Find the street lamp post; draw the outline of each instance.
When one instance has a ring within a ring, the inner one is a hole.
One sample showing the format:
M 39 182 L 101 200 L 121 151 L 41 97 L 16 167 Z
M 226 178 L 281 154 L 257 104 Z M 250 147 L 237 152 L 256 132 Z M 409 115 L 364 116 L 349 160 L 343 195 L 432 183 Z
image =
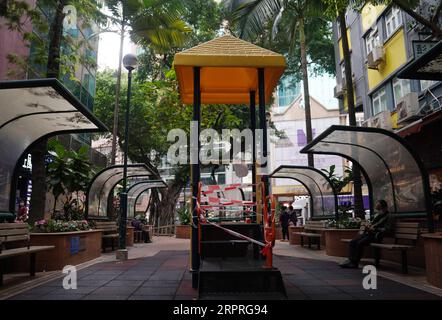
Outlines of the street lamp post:
M 126 233 L 127 211 L 127 168 L 128 150 L 129 128 L 129 122 L 130 106 L 131 94 L 132 72 L 137 66 L 137 59 L 135 55 L 131 54 L 126 54 L 123 59 L 123 63 L 124 67 L 128 70 L 128 79 L 127 100 L 125 116 L 124 150 L 123 178 L 122 182 L 123 186 L 123 190 L 120 194 L 120 210 L 119 233 L 119 249 L 116 254 L 116 258 L 120 260 L 127 260 L 128 254 L 126 247 Z

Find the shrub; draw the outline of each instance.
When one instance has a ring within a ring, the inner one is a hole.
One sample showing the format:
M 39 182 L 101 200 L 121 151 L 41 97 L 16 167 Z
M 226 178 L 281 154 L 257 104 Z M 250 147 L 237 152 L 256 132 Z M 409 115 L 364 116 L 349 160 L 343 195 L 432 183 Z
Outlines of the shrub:
M 69 221 L 57 220 L 50 219 L 48 220 L 42 220 L 35 222 L 35 223 L 32 229 L 33 232 L 51 233 L 58 232 L 65 232 L 80 231 L 89 230 L 92 228 L 86 220 L 73 220 Z

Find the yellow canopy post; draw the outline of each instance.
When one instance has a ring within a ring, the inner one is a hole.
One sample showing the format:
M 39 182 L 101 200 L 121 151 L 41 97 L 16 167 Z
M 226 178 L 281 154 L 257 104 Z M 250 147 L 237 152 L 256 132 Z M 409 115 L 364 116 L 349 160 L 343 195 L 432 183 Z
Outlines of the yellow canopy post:
M 264 68 L 265 94 L 267 104 L 277 84 L 286 67 L 284 56 L 229 35 L 225 35 L 181 52 L 175 55 L 174 64 L 178 79 L 181 99 L 184 104 L 192 104 L 194 90 L 193 67 L 201 67 L 201 104 L 248 104 L 250 100 L 250 91 L 259 92 L 257 68 Z

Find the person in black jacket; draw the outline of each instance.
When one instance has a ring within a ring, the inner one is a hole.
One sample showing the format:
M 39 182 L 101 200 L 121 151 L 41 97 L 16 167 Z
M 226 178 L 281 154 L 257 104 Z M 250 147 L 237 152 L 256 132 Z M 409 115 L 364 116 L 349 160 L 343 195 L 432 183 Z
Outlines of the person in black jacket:
M 281 213 L 279 218 L 281 227 L 282 229 L 282 233 L 283 239 L 281 240 L 285 241 L 285 239 L 289 240 L 289 236 L 288 229 L 290 217 L 289 212 L 288 214 L 287 209 L 284 205 L 281 210 Z
M 392 223 L 392 219 L 390 214 L 388 210 L 388 206 L 385 200 L 379 200 L 376 205 L 377 212 L 374 216 L 372 220 L 365 228 L 362 234 L 360 234 L 349 243 L 349 256 L 348 260 L 339 265 L 343 268 L 358 268 L 360 260 L 363 254 L 364 247 L 374 242 L 381 242 L 384 234 L 390 230 Z

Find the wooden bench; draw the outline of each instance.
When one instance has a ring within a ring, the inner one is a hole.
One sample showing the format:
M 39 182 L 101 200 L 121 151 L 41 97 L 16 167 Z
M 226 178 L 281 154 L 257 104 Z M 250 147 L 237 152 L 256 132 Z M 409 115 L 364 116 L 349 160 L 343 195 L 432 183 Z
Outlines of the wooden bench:
M 374 248 L 375 266 L 378 267 L 380 263 L 380 250 L 400 251 L 401 255 L 402 272 L 406 274 L 408 270 L 407 251 L 415 248 L 420 233 L 419 228 L 419 223 L 411 222 L 396 222 L 394 230 L 394 244 L 373 243 L 369 245 Z M 405 241 L 409 244 L 399 244 L 400 241 Z
M 401 255 L 402 273 L 408 273 L 408 267 L 407 254 L 408 250 L 414 249 L 416 246 L 420 231 L 419 230 L 419 223 L 407 222 L 397 222 L 395 224 L 393 238 L 394 236 L 394 244 L 375 243 L 371 243 L 370 246 L 374 248 L 375 266 L 378 267 L 380 263 L 380 252 L 383 248 L 385 250 L 396 251 L 401 251 Z M 405 240 L 411 243 L 406 245 L 397 243 L 402 240 Z M 361 225 L 360 234 L 365 230 L 365 224 Z M 343 242 L 349 243 L 352 239 L 341 239 L 342 243 Z
M 304 246 L 304 238 L 305 236 L 308 240 L 308 247 L 311 248 L 312 242 L 312 238 L 316 242 L 318 250 L 320 250 L 320 245 L 321 235 L 320 231 L 323 231 L 327 226 L 327 222 L 325 221 L 306 221 L 305 225 L 304 226 L 304 232 L 295 232 L 292 234 L 299 235 L 300 237 L 301 246 Z
M 30 254 L 30 276 L 35 276 L 36 260 L 36 253 L 39 252 L 48 250 L 56 248 L 53 246 L 30 246 L 30 237 L 29 233 L 28 224 L 24 223 L 0 223 L 0 286 L 3 285 L 3 274 L 4 270 L 3 265 L 3 260 L 13 257 L 23 255 Z M 8 249 L 6 247 L 7 243 L 17 242 L 21 241 L 25 243 L 25 245 L 21 247 Z
M 107 241 L 111 242 L 112 251 L 115 250 L 115 243 L 119 238 L 118 227 L 115 221 L 96 221 L 95 223 L 95 227 L 96 229 L 100 229 L 103 231 L 102 238 L 102 249 L 105 253 Z

